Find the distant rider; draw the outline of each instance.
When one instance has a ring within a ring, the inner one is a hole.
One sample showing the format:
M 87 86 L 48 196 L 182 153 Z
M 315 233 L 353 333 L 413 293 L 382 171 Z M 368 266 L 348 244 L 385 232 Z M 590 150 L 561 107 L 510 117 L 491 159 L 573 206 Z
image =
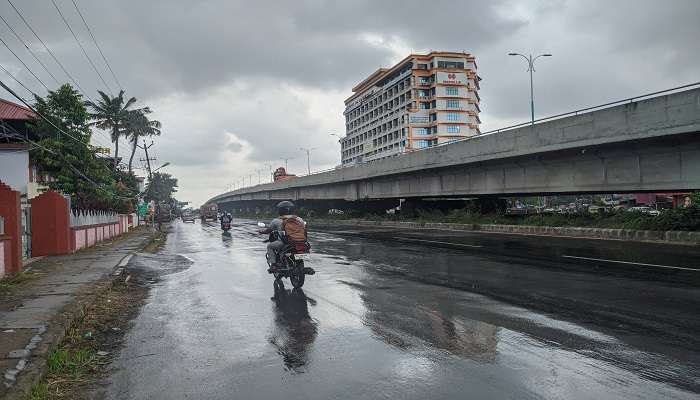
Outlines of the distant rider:
M 273 232 L 283 232 L 284 230 L 285 220 L 294 219 L 296 223 L 306 226 L 306 222 L 299 217 L 293 214 L 295 206 L 293 202 L 289 201 L 283 201 L 277 204 L 278 213 L 279 217 L 272 220 L 268 227 L 259 231 L 262 234 L 269 234 Z M 278 254 L 286 244 L 278 233 L 274 241 L 270 241 L 267 246 L 267 257 L 270 263 L 272 270 L 279 266 Z M 306 236 L 305 231 L 303 236 Z
M 223 224 L 225 223 L 229 223 L 229 225 L 232 221 L 232 216 L 230 212 L 229 212 L 222 214 L 222 215 L 220 219 L 222 227 L 223 229 Z

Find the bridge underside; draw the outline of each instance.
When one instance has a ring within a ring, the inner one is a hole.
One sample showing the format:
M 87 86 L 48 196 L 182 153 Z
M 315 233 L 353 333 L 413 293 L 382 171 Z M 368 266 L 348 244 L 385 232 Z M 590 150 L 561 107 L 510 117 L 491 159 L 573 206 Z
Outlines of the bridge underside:
M 325 208 L 347 209 L 359 206 L 385 208 L 395 207 L 400 199 L 442 199 L 472 197 L 489 198 L 565 194 L 586 194 L 688 191 L 700 188 L 700 133 L 692 133 L 623 143 L 538 154 L 440 169 L 433 169 L 357 181 L 265 191 L 231 196 L 219 202 L 222 207 L 268 207 L 281 200 L 292 200 Z

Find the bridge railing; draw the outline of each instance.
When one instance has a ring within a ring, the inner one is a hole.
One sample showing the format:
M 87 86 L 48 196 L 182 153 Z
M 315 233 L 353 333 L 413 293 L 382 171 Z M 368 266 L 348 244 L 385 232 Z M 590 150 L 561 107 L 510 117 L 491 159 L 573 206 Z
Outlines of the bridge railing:
M 541 118 L 534 120 L 534 123 L 541 123 L 590 112 L 599 110 L 619 105 L 632 103 L 644 99 L 664 94 L 668 94 L 694 87 L 700 87 L 700 82 L 697 82 L 667 89 L 618 100 L 584 108 Z M 503 132 L 531 125 L 533 121 L 529 121 L 505 127 L 487 131 L 474 136 L 457 139 L 444 143 L 433 146 L 420 149 L 411 150 L 411 152 L 423 151 L 476 139 L 484 136 Z M 309 174 L 300 174 L 299 177 L 310 176 L 335 171 L 339 168 L 331 168 L 327 169 L 314 171 Z M 365 165 L 376 160 L 359 163 L 340 168 L 352 168 Z M 257 186 L 256 184 L 245 188 Z M 400 153 L 395 156 L 401 156 Z
M 623 104 L 627 104 L 647 98 L 675 92 L 694 87 L 700 87 L 700 82 L 693 83 L 672 88 L 640 95 L 597 105 L 541 118 L 534 120 L 534 123 L 541 123 L 572 116 L 576 116 L 580 114 L 603 109 Z M 533 121 L 529 121 L 505 127 L 487 131 L 475 136 L 452 140 L 452 141 L 420 149 L 411 150 L 411 152 L 423 151 L 475 139 L 488 135 L 499 133 L 531 125 Z M 309 174 L 301 174 L 297 176 L 307 176 L 320 174 L 336 170 L 335 168 L 314 171 Z M 341 168 L 351 168 L 364 165 L 373 161 L 363 163 L 359 163 Z

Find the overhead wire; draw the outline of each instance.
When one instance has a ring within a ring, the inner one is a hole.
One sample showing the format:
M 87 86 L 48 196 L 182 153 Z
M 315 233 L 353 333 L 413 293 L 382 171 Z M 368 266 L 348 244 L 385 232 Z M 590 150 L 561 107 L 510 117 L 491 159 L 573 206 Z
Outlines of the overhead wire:
M 42 119 L 48 123 L 54 128 L 68 137 L 78 142 L 88 146 L 85 142 L 66 132 L 53 123 L 50 119 L 38 111 L 30 104 L 26 100 L 20 96 L 13 90 L 0 80 L 0 86 L 10 93 L 14 97 L 24 104 L 28 108 Z
M 110 87 L 107 83 L 97 68 L 80 41 L 62 12 L 54 0 L 51 1 L 57 11 L 59 15 L 79 46 L 89 63 L 100 79 L 113 97 L 114 95 Z
M 30 73 L 35 78 L 36 78 L 43 87 L 48 91 L 50 90 L 48 87 L 27 65 L 10 47 L 5 41 L 2 37 L 0 37 L 0 41 L 15 57 Z
M 34 96 L 38 95 L 26 86 L 18 79 L 11 73 L 1 64 L 0 65 L 0 69 L 1 69 L 16 82 L 27 91 Z
M 92 40 L 100 54 L 103 60 L 110 72 L 120 90 L 122 90 L 122 86 L 110 64 L 107 60 L 93 33 L 85 19 L 77 4 L 75 0 L 71 0 L 76 10 L 83 22 L 92 39 Z
M 36 55 L 27 44 L 19 35 L 15 30 L 0 13 L 0 18 L 4 23 L 10 30 L 18 40 L 32 56 L 42 67 L 45 71 L 56 83 L 56 84 L 60 85 L 60 83 L 53 73 L 49 71 L 47 67 Z
M 69 79 L 75 86 L 86 98 L 92 102 L 94 102 L 90 96 L 86 93 L 65 67 L 58 59 L 33 28 L 26 19 L 18 8 L 14 4 L 11 0 L 7 0 L 11 6 L 25 25 L 32 33 L 42 45 L 47 52 L 66 75 Z
M 33 145 L 61 158 L 70 168 L 75 173 L 80 177 L 86 181 L 92 184 L 97 188 L 111 195 L 116 198 L 132 200 L 139 196 L 130 197 L 122 196 L 115 193 L 111 190 L 103 187 L 104 185 L 98 183 L 93 180 L 73 165 L 61 154 L 54 151 L 44 146 L 39 143 L 32 140 L 24 137 L 20 134 L 12 127 L 8 125 L 2 120 L 0 120 L 0 124 L 2 124 L 4 129 L 9 128 L 17 133 L 13 136 L 18 139 L 26 142 Z
M 7 0 L 10 5 L 25 25 L 42 45 L 53 59 L 79 91 L 84 96 L 92 103 L 96 103 L 82 88 L 32 27 L 22 13 L 11 0 Z M 92 67 L 108 90 L 113 95 L 111 88 L 104 79 L 89 56 L 65 17 L 54 0 L 52 2 L 58 13 L 79 46 Z M 92 31 L 86 21 L 76 2 L 72 0 L 74 6 L 89 33 L 92 38 L 95 45 L 101 55 L 117 84 L 121 90 L 121 85 L 116 75 L 110 65 L 96 40 Z M 37 98 L 36 93 L 28 88 L 6 69 L 0 65 L 0 67 L 15 81 Z M 133 146 L 128 140 L 124 140 L 120 137 L 118 141 L 126 150 Z M 30 73 L 38 79 L 47 90 L 49 90 L 47 86 L 37 77 L 20 58 L 15 55 Z M 98 134 L 102 135 L 110 144 L 114 143 L 109 135 L 97 128 Z M 6 25 L 12 30 L 15 35 L 25 46 L 29 50 L 27 45 L 3 18 Z M 51 76 L 58 82 L 54 75 L 40 62 Z M 11 51 L 12 51 L 6 43 L 5 45 Z M 28 104 L 22 98 L 23 103 Z

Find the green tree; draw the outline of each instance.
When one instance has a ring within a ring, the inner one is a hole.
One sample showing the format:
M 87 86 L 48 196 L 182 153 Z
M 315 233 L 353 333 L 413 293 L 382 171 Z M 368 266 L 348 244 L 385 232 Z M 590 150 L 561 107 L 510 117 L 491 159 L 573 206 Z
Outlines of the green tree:
M 124 212 L 132 208 L 131 199 L 135 197 L 137 184 L 133 176 L 111 170 L 111 160 L 97 153 L 95 147 L 90 144 L 91 133 L 90 124 L 90 115 L 86 108 L 81 95 L 69 85 L 65 84 L 55 91 L 50 91 L 45 98 L 35 97 L 35 108 L 44 118 L 37 119 L 29 126 L 38 138 L 38 145 L 32 149 L 32 157 L 40 173 L 47 175 L 51 178 L 47 184 L 49 188 L 70 196 L 73 208 L 88 209 L 111 209 Z
M 88 101 L 86 103 L 92 110 L 90 117 L 95 121 L 91 124 L 99 128 L 110 131 L 111 139 L 115 146 L 114 159 L 115 157 L 114 169 L 117 170 L 119 147 L 119 139 L 124 132 L 124 128 L 129 114 L 129 108 L 136 102 L 136 98 L 132 97 L 125 101 L 124 96 L 124 90 L 120 90 L 119 94 L 113 98 L 101 91 L 97 91 L 102 98 L 95 103 Z
M 151 111 L 148 107 L 130 111 L 129 110 L 125 125 L 124 134 L 129 140 L 132 146 L 131 153 L 128 165 L 128 171 L 131 172 L 133 160 L 139 140 L 144 137 L 159 136 L 161 132 L 161 123 L 156 120 L 150 120 L 147 116 Z
M 178 185 L 177 180 L 167 173 L 161 173 L 157 172 L 152 174 L 152 177 L 147 186 L 145 194 L 145 198 L 148 202 L 152 200 L 158 203 L 164 203 L 171 204 L 172 200 L 173 200 L 172 195 L 177 192 Z

